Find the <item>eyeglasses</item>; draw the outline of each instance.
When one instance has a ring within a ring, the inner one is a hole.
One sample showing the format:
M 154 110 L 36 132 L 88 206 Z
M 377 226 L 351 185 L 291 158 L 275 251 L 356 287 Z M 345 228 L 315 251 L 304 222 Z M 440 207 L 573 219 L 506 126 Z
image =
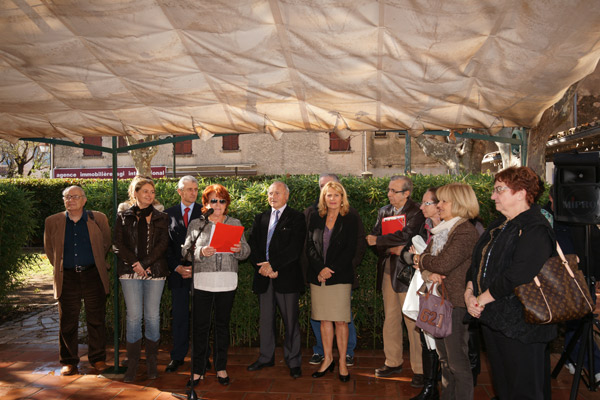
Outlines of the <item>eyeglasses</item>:
M 435 205 L 438 203 L 436 202 L 430 201 L 428 202 L 423 202 L 422 204 L 426 206 Z
M 223 199 L 212 199 L 211 198 L 210 203 L 214 204 L 218 203 L 222 204 L 226 204 L 227 202 L 227 200 Z
M 85 196 L 79 195 L 67 195 L 62 198 L 65 200 L 78 200 L 84 197 Z
M 391 192 L 392 192 L 396 194 L 402 193 L 408 191 L 408 189 L 400 190 L 399 191 L 397 190 L 391 189 L 393 188 L 388 188 L 388 193 Z
M 492 189 L 492 194 L 495 193 L 500 194 L 506 190 L 511 188 L 504 186 L 497 186 Z

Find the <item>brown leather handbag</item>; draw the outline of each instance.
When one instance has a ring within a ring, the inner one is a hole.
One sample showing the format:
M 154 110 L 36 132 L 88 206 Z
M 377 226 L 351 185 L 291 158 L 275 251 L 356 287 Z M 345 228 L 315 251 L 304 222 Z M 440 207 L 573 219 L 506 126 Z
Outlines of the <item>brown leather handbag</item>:
M 515 294 L 523 305 L 526 322 L 533 324 L 550 324 L 579 319 L 593 311 L 594 305 L 584 275 L 577 265 L 577 256 L 572 254 L 565 256 L 557 242 L 557 251 L 559 256 L 551 257 L 546 261 L 538 275 L 529 283 L 518 286 L 515 290 Z

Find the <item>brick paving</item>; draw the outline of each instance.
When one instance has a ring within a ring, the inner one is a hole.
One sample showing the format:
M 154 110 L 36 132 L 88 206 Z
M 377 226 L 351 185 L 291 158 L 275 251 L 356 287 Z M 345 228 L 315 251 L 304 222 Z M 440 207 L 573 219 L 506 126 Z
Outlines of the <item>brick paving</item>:
M 106 372 L 100 375 L 90 367 L 86 354 L 86 345 L 80 345 L 81 362 L 79 366 L 79 375 L 66 377 L 60 376 L 60 365 L 58 361 L 58 326 L 56 305 L 0 326 L 0 399 L 161 399 L 174 398 L 172 393 L 185 394 L 185 385 L 189 377 L 189 357 L 178 373 L 164 374 L 164 369 L 169 360 L 169 345 L 164 343 L 159 353 L 159 379 L 147 381 L 145 367 L 142 361 L 136 381 L 132 383 L 122 383 L 123 375 Z M 410 386 L 411 374 L 409 368 L 392 378 L 378 379 L 373 376 L 373 370 L 383 364 L 384 358 L 381 350 L 361 350 L 356 352 L 354 367 L 350 367 L 351 381 L 343 384 L 337 378 L 337 370 L 319 379 L 313 379 L 310 375 L 316 368 L 308 363 L 311 353 L 309 349 L 305 349 L 302 368 L 303 376 L 296 380 L 290 377 L 288 368 L 284 365 L 281 348 L 276 351 L 276 366 L 249 373 L 245 368 L 258 357 L 258 348 L 230 348 L 228 368 L 232 383 L 227 387 L 219 385 L 213 370 L 196 388 L 196 392 L 201 399 L 281 400 L 360 400 L 409 399 L 420 391 Z M 557 380 L 553 380 L 553 400 L 568 399 L 573 378 L 564 368 Z M 475 392 L 475 399 L 479 400 L 492 398 L 490 378 L 484 361 Z M 577 400 L 600 399 L 600 392 L 590 392 L 584 387 L 580 387 Z M 114 365 L 113 348 L 108 351 L 108 365 Z M 558 360 L 559 354 L 552 357 L 555 364 Z M 410 366 L 409 360 L 405 358 L 404 365 Z M 85 335 L 85 329 L 81 326 L 81 333 Z

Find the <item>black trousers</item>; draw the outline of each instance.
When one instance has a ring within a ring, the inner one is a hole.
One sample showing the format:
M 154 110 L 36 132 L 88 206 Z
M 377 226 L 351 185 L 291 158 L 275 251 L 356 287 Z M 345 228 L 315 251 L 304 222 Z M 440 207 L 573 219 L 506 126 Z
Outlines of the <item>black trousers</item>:
M 464 317 L 466 313 L 466 308 L 462 307 L 454 307 L 452 314 L 452 332 L 448 337 L 435 340 L 436 345 L 442 371 L 442 387 L 441 400 L 448 400 L 469 399 L 473 399 L 473 381 L 470 362 L 468 354 L 468 342 L 469 338 L 468 325 L 463 323 Z
M 78 326 L 82 299 L 85 307 L 88 336 L 88 359 L 90 363 L 106 360 L 106 338 L 105 315 L 106 294 L 97 269 L 93 268 L 83 272 L 77 272 L 65 269 L 63 275 L 63 284 L 61 296 L 58 300 L 59 310 L 59 351 L 60 363 L 66 365 L 78 365 L 79 361 L 78 350 Z
M 172 326 L 173 348 L 170 354 L 172 360 L 183 361 L 188 352 L 189 344 L 189 321 L 190 317 L 189 308 L 189 285 L 185 285 L 182 287 L 171 287 L 172 299 Z
M 551 400 L 550 363 L 550 353 L 547 343 L 532 343 L 528 344 L 507 337 L 501 333 L 491 330 L 482 324 L 482 331 L 491 368 L 492 381 L 496 395 L 502 400 Z
M 225 370 L 227 365 L 227 355 L 230 339 L 229 326 L 232 309 L 236 291 L 218 292 L 211 292 L 194 289 L 194 300 L 193 343 L 194 373 L 204 375 L 206 371 L 206 365 L 209 357 L 210 331 L 213 320 L 214 322 L 214 347 L 213 361 L 216 371 Z
M 276 333 L 275 318 L 278 305 L 285 329 L 285 334 L 283 347 L 284 353 L 284 360 L 289 368 L 301 367 L 301 336 L 298 318 L 299 318 L 299 293 L 278 293 L 274 291 L 272 281 L 270 281 L 266 292 L 259 295 L 260 315 L 260 322 L 259 326 L 260 336 L 260 355 L 258 361 L 262 363 L 269 363 L 274 357 L 276 342 Z

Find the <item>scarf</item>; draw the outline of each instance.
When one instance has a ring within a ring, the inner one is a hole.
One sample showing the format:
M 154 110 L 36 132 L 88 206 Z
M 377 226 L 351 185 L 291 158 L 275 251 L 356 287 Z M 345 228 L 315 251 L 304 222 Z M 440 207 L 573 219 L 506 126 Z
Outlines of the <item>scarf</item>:
M 138 243 L 137 247 L 138 251 L 137 257 L 140 259 L 146 256 L 149 252 L 148 246 L 149 236 L 149 231 L 148 224 L 146 218 L 151 214 L 154 209 L 152 205 L 149 206 L 141 210 L 137 205 L 132 207 L 132 210 L 138 219 Z
M 452 228 L 461 218 L 459 217 L 455 217 L 447 221 L 444 221 L 435 227 L 430 230 L 433 235 L 433 239 L 431 250 L 431 254 L 434 256 L 438 255 L 445 245 L 448 239 L 449 232 Z

